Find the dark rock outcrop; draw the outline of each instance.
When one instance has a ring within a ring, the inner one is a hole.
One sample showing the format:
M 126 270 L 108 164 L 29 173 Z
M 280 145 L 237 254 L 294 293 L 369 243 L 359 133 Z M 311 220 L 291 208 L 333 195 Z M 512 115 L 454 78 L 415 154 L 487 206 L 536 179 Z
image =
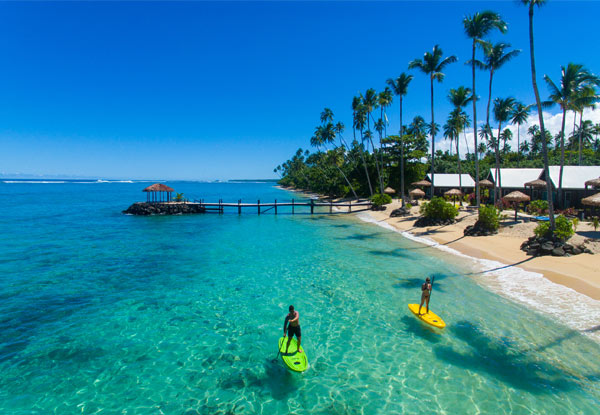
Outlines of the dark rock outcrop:
M 441 219 L 433 218 L 422 216 L 415 222 L 413 226 L 418 227 L 439 226 L 448 225 L 452 224 L 456 222 L 454 219 L 443 220 Z
M 390 214 L 390 217 L 398 217 L 407 215 L 410 213 L 409 209 L 401 207 L 401 208 L 394 209 Z
M 549 239 L 544 237 L 532 236 L 521 245 L 521 250 L 525 251 L 528 255 L 535 256 L 543 256 L 547 255 L 558 256 L 567 256 L 578 255 L 585 252 L 587 253 L 591 253 L 591 251 L 583 245 L 575 246 L 556 239 Z
M 474 225 L 470 225 L 465 228 L 464 233 L 465 236 L 488 236 L 499 233 L 498 232 L 498 230 L 491 230 L 487 228 L 478 220 Z
M 178 203 L 158 203 L 136 202 L 127 209 L 122 212 L 126 214 L 146 216 L 151 215 L 169 215 L 188 214 L 205 213 L 205 209 L 200 203 L 188 203 L 184 202 Z

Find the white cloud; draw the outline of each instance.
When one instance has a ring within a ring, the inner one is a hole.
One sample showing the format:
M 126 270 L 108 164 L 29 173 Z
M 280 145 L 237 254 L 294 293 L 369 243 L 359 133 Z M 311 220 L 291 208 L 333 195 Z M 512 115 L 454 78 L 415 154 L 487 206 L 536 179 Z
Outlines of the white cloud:
M 554 114 L 547 112 L 543 112 L 545 128 L 550 131 L 553 137 L 560 132 L 562 120 L 562 112 Z M 539 120 L 537 112 L 532 112 L 529 117 L 526 123 L 522 124 L 520 130 L 520 142 L 526 141 L 530 141 L 531 137 L 527 133 L 528 128 L 533 125 L 539 125 Z M 595 124 L 600 122 L 600 108 L 584 111 L 584 120 L 590 120 Z M 573 128 L 574 116 L 573 112 L 569 111 L 565 118 L 565 129 L 567 138 L 571 133 Z M 436 142 L 436 150 L 448 151 L 450 147 L 450 141 L 438 136 Z M 512 149 L 516 151 L 517 143 L 517 131 L 518 127 L 515 125 L 509 125 L 508 127 L 514 135 L 509 143 Z M 473 132 L 472 127 L 466 133 L 470 151 L 472 154 L 474 145 L 473 138 Z M 467 150 L 465 143 L 464 135 L 462 133 L 459 145 L 461 157 L 465 157 Z M 455 144 L 453 143 L 452 153 L 455 154 Z M 495 125 L 494 134 L 497 134 L 497 125 Z M 577 124 L 579 124 L 579 118 L 577 118 Z

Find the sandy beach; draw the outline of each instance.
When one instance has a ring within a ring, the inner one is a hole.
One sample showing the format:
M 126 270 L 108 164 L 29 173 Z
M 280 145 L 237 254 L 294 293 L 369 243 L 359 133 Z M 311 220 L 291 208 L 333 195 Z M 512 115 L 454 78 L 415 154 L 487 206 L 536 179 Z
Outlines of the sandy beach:
M 595 231 L 589 223 L 583 222 L 579 223 L 576 233 L 569 242 L 576 245 L 584 243 L 594 254 L 584 254 L 568 257 L 531 257 L 519 248 L 524 240 L 533 235 L 533 229 L 537 226 L 535 222 L 514 221 L 514 217 L 507 212 L 508 217 L 501 221 L 501 226 L 498 234 L 490 236 L 463 236 L 464 229 L 477 220 L 477 211 L 461 208 L 456 223 L 451 225 L 416 228 L 413 224 L 419 216 L 417 205 L 412 208 L 410 216 L 391 218 L 389 213 L 401 205 L 395 199 L 392 204 L 386 206 L 386 211 L 369 211 L 369 215 L 377 222 L 385 222 L 400 231 L 408 232 L 414 236 L 427 238 L 439 244 L 450 247 L 466 255 L 477 258 L 492 260 L 542 274 L 550 281 L 563 285 L 596 300 L 600 300 L 600 257 L 596 254 L 600 252 L 600 231 Z

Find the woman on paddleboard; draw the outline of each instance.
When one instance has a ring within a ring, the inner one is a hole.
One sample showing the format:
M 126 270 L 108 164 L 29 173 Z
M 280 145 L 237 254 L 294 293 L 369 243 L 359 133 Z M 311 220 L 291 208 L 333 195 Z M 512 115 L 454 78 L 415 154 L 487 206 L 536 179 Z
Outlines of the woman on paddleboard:
M 298 352 L 303 353 L 300 349 L 301 341 L 301 330 L 299 322 L 299 313 L 295 310 L 293 305 L 289 305 L 289 314 L 286 316 L 284 324 L 284 337 L 286 337 L 286 331 L 289 335 L 286 347 L 286 353 L 287 355 L 290 343 L 293 336 L 296 335 Z
M 424 302 L 426 302 L 426 314 L 429 313 L 429 303 L 432 286 L 430 282 L 430 278 L 428 277 L 427 277 L 421 288 L 422 290 L 421 302 L 420 302 L 418 314 L 421 315 L 421 308 Z

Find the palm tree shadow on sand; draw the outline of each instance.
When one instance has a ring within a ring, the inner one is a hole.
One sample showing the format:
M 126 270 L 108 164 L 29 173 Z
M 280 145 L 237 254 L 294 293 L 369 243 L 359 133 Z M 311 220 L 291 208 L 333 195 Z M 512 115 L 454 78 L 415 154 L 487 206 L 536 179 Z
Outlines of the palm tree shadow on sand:
M 466 352 L 460 352 L 449 346 L 438 347 L 434 351 L 436 357 L 458 367 L 482 374 L 486 374 L 514 387 L 535 394 L 553 394 L 580 388 L 579 381 L 598 378 L 598 374 L 583 375 L 578 373 L 572 373 L 545 360 L 535 351 L 517 348 L 509 339 L 501 337 L 494 337 L 484 332 L 476 325 L 468 321 L 461 321 L 446 328 L 452 335 L 466 343 L 470 350 Z

